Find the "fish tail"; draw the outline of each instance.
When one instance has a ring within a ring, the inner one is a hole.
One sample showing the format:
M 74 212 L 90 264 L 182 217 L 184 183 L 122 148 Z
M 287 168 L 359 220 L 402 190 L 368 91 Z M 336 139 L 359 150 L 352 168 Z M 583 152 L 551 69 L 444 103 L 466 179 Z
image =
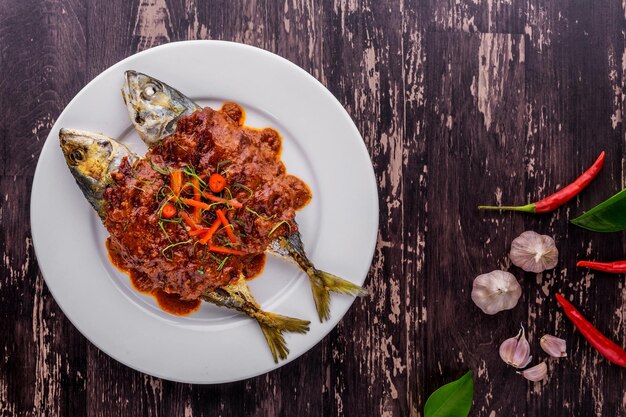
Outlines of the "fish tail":
M 309 276 L 316 308 L 320 322 L 328 320 L 330 316 L 330 292 L 333 292 L 355 296 L 364 296 L 368 292 L 360 286 L 334 275 L 324 271 L 318 270 L 314 268 L 310 268 L 306 271 Z
M 263 316 L 263 320 L 257 320 L 265 337 L 272 354 L 275 364 L 279 359 L 286 360 L 289 350 L 283 336 L 283 332 L 291 332 L 303 334 L 309 331 L 309 326 L 310 322 L 303 320 L 272 313 L 264 312 Z

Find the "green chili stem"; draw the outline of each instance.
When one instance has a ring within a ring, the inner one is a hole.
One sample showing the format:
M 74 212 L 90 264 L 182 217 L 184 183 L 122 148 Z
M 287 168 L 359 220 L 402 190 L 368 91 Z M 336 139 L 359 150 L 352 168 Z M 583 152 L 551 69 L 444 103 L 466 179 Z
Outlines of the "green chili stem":
M 478 209 L 481 210 L 490 210 L 509 211 L 513 211 L 533 213 L 535 212 L 535 204 L 530 204 L 522 206 L 479 206 Z

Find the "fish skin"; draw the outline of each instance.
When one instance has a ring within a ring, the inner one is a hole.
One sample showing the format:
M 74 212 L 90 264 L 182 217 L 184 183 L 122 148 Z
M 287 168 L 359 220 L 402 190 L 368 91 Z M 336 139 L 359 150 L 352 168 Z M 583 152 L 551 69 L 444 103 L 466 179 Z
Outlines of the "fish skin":
M 110 173 L 116 172 L 125 157 L 131 164 L 140 158 L 126 146 L 106 136 L 85 131 L 62 128 L 59 133 L 60 145 L 68 167 L 82 192 L 101 218 L 105 218 L 103 193 L 111 181 Z
M 89 132 L 62 128 L 60 132 L 60 144 L 68 166 L 82 192 L 96 210 L 103 221 L 106 216 L 103 194 L 112 181 L 110 175 L 118 169 L 124 158 L 128 158 L 131 164 L 140 159 L 138 155 L 134 154 L 129 148 L 113 139 L 102 135 Z M 286 359 L 289 351 L 283 336 L 284 332 L 306 333 L 309 329 L 310 322 L 265 311 L 260 308 L 250 291 L 245 278 L 241 277 L 234 282 L 204 294 L 201 299 L 213 304 L 242 312 L 257 321 L 265 337 L 275 362 Z
M 152 147 L 166 137 L 174 133 L 176 129 L 176 124 L 179 118 L 186 116 L 201 108 L 191 100 L 174 88 L 154 78 L 139 72 L 128 70 L 125 74 L 125 82 L 122 88 L 122 96 L 132 123 L 142 140 L 148 147 Z
M 299 232 L 294 234 L 288 238 L 278 238 L 270 243 L 269 249 L 273 253 L 294 261 L 309 276 L 316 308 L 320 322 L 330 319 L 330 291 L 355 296 L 363 296 L 367 294 L 366 290 L 359 286 L 332 274 L 316 269 L 311 261 L 307 258 Z M 146 78 L 142 81 L 147 84 L 151 82 L 158 83 L 163 90 L 176 92 L 177 102 L 172 105 L 168 104 L 160 108 L 161 102 L 151 104 L 149 108 L 140 103 L 135 102 L 137 95 L 125 100 L 131 119 L 137 128 L 131 108 L 141 108 L 154 112 L 146 116 L 155 126 L 153 131 L 175 133 L 177 120 L 184 115 L 192 113 L 200 108 L 197 104 L 174 88 L 145 74 L 140 75 Z M 189 106 L 185 112 L 174 118 L 159 119 L 159 114 L 165 112 L 174 105 L 182 104 Z M 167 136 L 150 135 L 144 139 L 145 133 L 138 129 L 139 134 L 147 147 L 153 147 L 161 140 Z M 131 85 L 132 79 L 127 74 L 132 71 L 127 71 L 126 81 L 122 91 L 130 91 L 137 88 Z

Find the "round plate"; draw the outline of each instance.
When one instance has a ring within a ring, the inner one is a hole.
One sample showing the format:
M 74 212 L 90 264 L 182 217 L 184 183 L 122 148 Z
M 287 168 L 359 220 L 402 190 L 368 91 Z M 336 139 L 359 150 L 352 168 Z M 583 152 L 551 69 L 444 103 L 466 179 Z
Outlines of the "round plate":
M 307 335 L 285 334 L 290 353 L 287 360 L 275 365 L 258 324 L 243 315 L 207 304 L 190 316 L 180 317 L 160 311 L 153 298 L 134 291 L 128 278 L 109 263 L 104 243 L 108 234 L 76 185 L 65 163 L 59 144 L 58 134 L 61 127 L 87 130 L 119 139 L 142 155 L 146 149 L 132 129 L 120 92 L 124 70 L 132 69 L 149 74 L 171 85 L 203 105 L 219 106 L 225 101 L 235 101 L 243 106 L 247 115 L 246 124 L 255 127 L 271 126 L 279 131 L 283 139 L 283 160 L 289 172 L 301 178 L 312 188 L 313 200 L 297 216 L 308 255 L 317 267 L 362 285 L 374 253 L 378 224 L 378 198 L 373 169 L 361 136 L 343 107 L 322 84 L 291 62 L 264 50 L 240 44 L 217 41 L 189 41 L 164 45 L 131 56 L 103 72 L 78 93 L 61 114 L 51 131 L 39 159 L 32 188 L 31 215 L 33 241 L 40 267 L 52 295 L 71 322 L 94 344 L 113 358 L 137 370 L 159 377 L 188 383 L 219 383 L 244 379 L 270 371 L 298 357 L 320 341 L 339 321 L 353 302 L 353 297 L 333 294 L 330 320 L 319 324 L 307 276 L 292 263 L 269 257 L 263 274 L 249 284 L 262 309 L 312 321 Z

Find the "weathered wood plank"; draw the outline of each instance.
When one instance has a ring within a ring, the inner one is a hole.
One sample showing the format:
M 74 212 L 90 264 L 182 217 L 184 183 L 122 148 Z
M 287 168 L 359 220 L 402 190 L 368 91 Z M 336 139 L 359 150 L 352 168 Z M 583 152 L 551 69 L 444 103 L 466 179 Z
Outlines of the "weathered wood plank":
M 527 50 L 528 138 L 528 169 L 527 194 L 533 198 L 560 187 L 572 180 L 593 161 L 603 149 L 608 157 L 603 171 L 594 184 L 572 203 L 554 215 L 525 223 L 534 229 L 549 224 L 546 229 L 559 243 L 561 263 L 553 273 L 547 274 L 536 284 L 542 289 L 529 298 L 529 319 L 532 338 L 537 339 L 545 332 L 556 333 L 567 338 L 571 350 L 567 361 L 550 361 L 552 377 L 545 383 L 531 389 L 526 397 L 530 415 L 541 415 L 542 410 L 551 409 L 554 415 L 623 415 L 625 405 L 615 389 L 624 385 L 624 372 L 609 364 L 576 332 L 554 303 L 553 294 L 559 291 L 569 298 L 606 333 L 619 343 L 624 344 L 623 309 L 623 282 L 575 268 L 575 260 L 589 258 L 619 259 L 624 257 L 622 237 L 618 234 L 605 235 L 588 232 L 567 224 L 569 220 L 622 188 L 623 144 L 619 130 L 614 128 L 620 111 L 619 100 L 615 98 L 616 71 L 615 56 L 623 56 L 624 40 L 618 28 L 624 28 L 624 13 L 618 2 L 606 5 L 582 4 L 563 8 L 553 4 L 542 5 L 529 2 L 529 46 Z
M 428 318 L 426 294 L 426 237 L 428 230 L 428 213 L 427 188 L 429 176 L 427 156 L 428 149 L 425 122 L 426 107 L 424 82 L 426 62 L 424 12 L 422 8 L 412 2 L 406 1 L 404 5 L 402 24 L 402 45 L 404 60 L 403 76 L 404 134 L 404 166 L 402 179 L 403 199 L 403 211 L 405 234 L 403 239 L 405 263 L 403 268 L 405 296 L 401 306 L 406 312 L 404 319 L 407 342 L 403 353 L 406 359 L 407 386 L 406 390 L 407 414 L 413 416 L 420 415 L 428 393 L 425 388 L 427 377 L 424 371 L 424 364 L 427 359 L 425 350 Z
M 0 94 L 2 107 L 3 161 L 0 172 L 6 175 L 32 175 L 41 146 L 59 113 L 84 84 L 83 74 L 85 59 L 85 15 L 84 6 L 80 0 L 49 1 L 40 4 L 15 0 L 0 3 L 0 45 L 0 64 L 4 75 L 0 80 Z
M 423 19 L 429 31 L 437 31 L 497 33 L 513 33 L 520 34 L 524 32 L 526 18 L 525 11 L 526 2 L 517 0 L 479 0 L 469 1 L 439 0 L 430 0 L 425 3 L 426 13 Z
M 85 14 L 83 4 L 77 1 L 52 1 L 40 3 L 8 1 L 0 4 L 0 95 L 2 156 L 0 160 L 0 211 L 0 246 L 3 260 L 0 269 L 0 290 L 2 322 L 0 326 L 3 354 L 0 369 L 0 415 L 44 415 L 55 416 L 77 414 L 85 409 L 84 377 L 86 366 L 84 357 L 85 341 L 63 315 L 47 290 L 36 265 L 29 228 L 29 195 L 37 157 L 50 128 L 61 110 L 84 83 L 80 75 L 84 69 L 85 39 L 83 31 Z
M 105 2 L 94 0 L 84 0 L 87 8 L 86 22 L 87 52 L 88 59 L 86 63 L 85 82 L 90 81 L 107 68 L 137 51 L 137 44 L 141 41 L 137 32 L 136 18 L 139 7 L 139 3 L 143 4 L 147 2 L 138 0 L 128 1 L 109 1 Z
M 85 357 L 86 341 L 64 316 L 45 287 L 43 279 L 38 270 L 30 236 L 28 201 L 32 178 L 24 176 L 0 176 L 0 187 L 3 191 L 0 200 L 0 251 L 3 260 L 0 266 L 0 330 L 3 336 L 0 340 L 2 355 L 0 370 L 0 416 L 33 415 L 62 416 L 80 414 L 85 408 L 85 376 L 86 362 Z
M 407 164 L 407 155 L 404 148 L 404 66 L 401 30 L 388 30 L 390 26 L 402 24 L 404 4 L 367 1 L 352 2 L 335 2 L 332 8 L 326 10 L 325 26 L 337 29 L 333 32 L 327 31 L 330 48 L 323 51 L 327 86 L 345 106 L 360 130 L 372 157 L 380 192 L 380 227 L 374 262 L 367 285 L 370 295 L 364 300 L 358 300 L 329 339 L 331 356 L 327 364 L 327 390 L 324 415 L 378 415 L 385 416 L 409 414 L 406 347 L 408 343 L 407 312 L 404 303 L 412 294 L 405 281 L 405 266 L 410 262 L 416 262 L 414 244 L 410 245 L 405 235 L 406 227 L 404 196 L 404 176 Z
M 523 156 L 525 152 L 524 118 L 525 96 L 524 39 L 523 35 L 443 33 L 428 33 L 425 42 L 426 67 L 425 94 L 428 102 L 425 123 L 428 142 L 428 231 L 426 237 L 426 302 L 428 310 L 427 335 L 425 345 L 426 392 L 431 393 L 440 385 L 460 375 L 463 369 L 474 369 L 477 398 L 483 399 L 474 408 L 475 415 L 486 416 L 503 411 L 511 415 L 521 415 L 523 404 L 509 400 L 524 395 L 526 383 L 506 368 L 497 353 L 499 343 L 516 332 L 525 315 L 522 307 L 493 316 L 486 316 L 471 302 L 470 295 L 473 277 L 498 269 L 508 269 L 508 243 L 523 229 L 521 216 L 479 213 L 476 207 L 481 204 L 494 204 L 504 198 L 513 202 L 523 199 Z M 506 396 L 501 395 L 502 380 L 507 382 Z M 532 284 L 521 281 L 527 293 Z

